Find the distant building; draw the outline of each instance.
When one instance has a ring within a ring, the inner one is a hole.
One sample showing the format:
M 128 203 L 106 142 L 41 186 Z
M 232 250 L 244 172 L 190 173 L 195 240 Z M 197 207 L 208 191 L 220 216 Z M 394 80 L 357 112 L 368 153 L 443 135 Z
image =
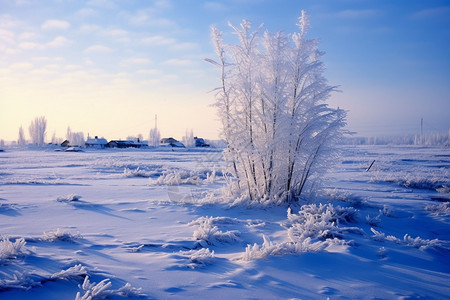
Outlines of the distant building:
M 102 138 L 98 138 L 96 135 L 94 139 L 90 138 L 85 142 L 85 146 L 89 148 L 96 148 L 101 149 L 105 148 L 108 143 L 106 139 Z
M 134 140 L 111 140 L 106 146 L 110 148 L 136 148 L 147 147 L 148 145 L 146 141 L 141 141 L 138 139 Z
M 70 142 L 68 140 L 64 140 L 61 144 L 61 147 L 70 147 Z
M 210 145 L 206 143 L 204 139 L 202 138 L 194 137 L 195 145 L 195 147 L 210 147 Z
M 182 143 L 171 137 L 169 138 L 165 138 L 161 139 L 160 144 L 162 146 L 179 147 L 184 147 L 186 146 Z

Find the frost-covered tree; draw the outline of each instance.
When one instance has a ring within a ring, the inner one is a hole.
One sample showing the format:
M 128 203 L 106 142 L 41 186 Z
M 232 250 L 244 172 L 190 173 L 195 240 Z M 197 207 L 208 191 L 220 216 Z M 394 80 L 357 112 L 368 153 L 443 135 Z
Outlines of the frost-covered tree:
M 18 141 L 17 142 L 19 146 L 23 146 L 26 145 L 26 141 L 23 128 L 24 127 L 20 126 L 19 131 L 18 137 Z
M 72 132 L 71 128 L 69 127 L 68 126 L 66 134 L 66 138 L 72 146 L 84 146 L 85 144 L 84 132 Z
M 159 129 L 156 127 L 152 129 L 151 129 L 149 134 L 149 138 L 148 145 L 152 147 L 158 147 L 160 143 L 161 137 Z
M 63 139 L 56 136 L 56 132 L 54 132 L 52 136 L 51 143 L 55 145 L 60 144 L 63 142 Z
M 148 145 L 152 147 L 158 147 L 160 144 L 161 139 L 161 135 L 157 125 L 157 115 L 155 115 L 155 124 L 154 128 L 150 130 L 149 135 Z
M 187 147 L 194 147 L 195 145 L 195 143 L 193 131 L 192 128 L 189 132 L 186 128 L 185 136 L 182 139 L 183 144 Z
M 239 39 L 239 44 L 225 44 L 220 31 L 212 26 L 212 38 L 219 60 L 205 59 L 220 69 L 221 87 L 217 89 L 216 104 L 222 124 L 222 135 L 226 142 L 225 159 L 229 163 L 230 185 L 232 191 L 248 197 L 250 200 L 268 203 L 291 203 L 296 201 L 329 166 L 336 153 L 334 143 L 342 136 L 345 123 L 345 112 L 340 109 L 331 109 L 325 102 L 337 87 L 330 86 L 323 75 L 324 67 L 320 59 L 323 53 L 318 50 L 318 41 L 305 36 L 309 26 L 307 15 L 303 10 L 298 24 L 299 32 L 291 34 L 280 32 L 274 34 L 262 31 L 262 25 L 255 31 L 251 31 L 251 22 L 244 20 L 240 27 L 230 26 Z
M 32 143 L 37 145 L 40 146 L 44 145 L 46 133 L 47 121 L 44 115 L 40 117 L 36 117 L 31 123 L 29 127 L 29 132 L 31 139 Z

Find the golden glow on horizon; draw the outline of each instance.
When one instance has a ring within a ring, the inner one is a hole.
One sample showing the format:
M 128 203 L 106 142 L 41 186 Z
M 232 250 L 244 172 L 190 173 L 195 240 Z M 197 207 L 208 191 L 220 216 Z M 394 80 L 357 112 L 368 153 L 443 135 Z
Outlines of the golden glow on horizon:
M 211 106 L 214 96 L 206 91 L 198 92 L 187 86 L 173 84 L 171 88 L 164 88 L 164 82 L 134 82 L 124 74 L 109 76 L 105 74 L 84 77 L 87 73 L 64 74 L 59 78 L 53 80 L 45 75 L 40 77 L 33 74 L 19 74 L 14 70 L 3 70 L 1 78 L 3 82 L 1 107 L 8 108 L 0 110 L 0 138 L 9 141 L 17 140 L 19 127 L 23 126 L 26 137 L 28 138 L 28 126 L 33 119 L 38 116 L 45 116 L 47 120 L 47 142 L 55 132 L 57 137 L 64 138 L 68 125 L 75 132 L 81 131 L 86 135 L 93 135 L 103 136 L 108 139 L 115 139 L 142 134 L 144 138 L 148 138 L 149 131 L 154 125 L 154 115 L 158 114 L 158 126 L 163 136 L 172 136 L 180 140 L 187 130 L 193 129 L 194 134 L 210 139 L 217 139 L 219 124 L 216 117 L 215 109 Z

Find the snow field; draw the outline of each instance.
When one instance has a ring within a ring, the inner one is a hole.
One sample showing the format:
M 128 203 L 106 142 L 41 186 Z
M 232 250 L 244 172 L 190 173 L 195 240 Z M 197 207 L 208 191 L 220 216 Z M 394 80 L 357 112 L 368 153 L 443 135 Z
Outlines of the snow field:
M 199 297 L 224 299 L 235 298 L 306 298 L 310 299 L 339 298 L 418 298 L 445 299 L 450 292 L 450 240 L 448 200 L 449 179 L 441 174 L 450 168 L 448 149 L 433 148 L 346 147 L 341 167 L 326 180 L 326 189 L 298 205 L 287 207 L 246 206 L 244 198 L 238 205 L 230 206 L 221 190 L 225 181 L 221 172 L 223 165 L 219 150 L 197 151 L 89 151 L 82 153 L 67 153 L 28 150 L 8 151 L 0 154 L 0 299 L 77 299 L 170 298 L 179 299 Z M 439 178 L 433 186 L 407 186 L 402 182 L 409 174 L 412 169 L 416 178 Z M 369 172 L 365 171 L 373 159 L 377 160 Z

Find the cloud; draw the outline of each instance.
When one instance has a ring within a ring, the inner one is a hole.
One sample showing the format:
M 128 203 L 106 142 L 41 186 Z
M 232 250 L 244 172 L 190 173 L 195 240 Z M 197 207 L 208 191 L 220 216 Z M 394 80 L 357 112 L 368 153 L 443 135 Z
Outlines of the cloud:
M 147 9 L 145 10 L 140 10 L 134 13 L 130 13 L 128 12 L 122 11 L 119 15 L 123 18 L 130 24 L 134 26 L 152 26 L 166 28 L 176 27 L 176 23 L 170 19 L 166 18 L 158 17 L 150 10 L 152 9 Z
M 82 52 L 86 54 L 91 53 L 106 53 L 111 52 L 111 49 L 108 47 L 101 45 L 94 45 L 87 48 Z
M 173 7 L 172 2 L 169 0 L 158 0 L 154 2 L 154 7 L 160 9 L 169 9 Z
M 160 71 L 156 69 L 139 69 L 141 70 L 137 70 L 136 73 L 142 75 L 156 75 L 160 73 Z
M 113 37 L 123 37 L 128 35 L 128 32 L 126 30 L 118 29 L 110 29 L 108 30 L 104 30 L 102 33 L 105 35 Z
M 153 36 L 144 38 L 139 41 L 139 43 L 146 45 L 160 45 L 158 46 L 165 45 L 169 45 L 175 43 L 176 39 L 166 37 L 158 35 L 157 36 Z
M 44 22 L 41 26 L 42 29 L 53 29 L 64 30 L 69 28 L 70 26 L 70 25 L 67 21 L 52 19 L 54 20 L 48 20 Z
M 55 57 L 43 56 L 39 56 L 41 57 L 37 57 L 31 58 L 35 61 L 48 63 L 63 62 L 64 60 L 64 58 L 62 57 Z
M 28 39 L 33 39 L 38 37 L 38 34 L 34 32 L 24 32 L 19 35 L 19 39 L 25 40 Z
M 88 5 L 98 7 L 103 9 L 105 8 L 109 9 L 113 9 L 117 7 L 112 1 L 106 0 L 91 0 L 87 2 Z
M 0 28 L 14 28 L 18 26 L 19 22 L 10 15 L 6 14 L 2 14 L 4 15 L 0 15 Z
M 16 5 L 21 6 L 28 5 L 32 3 L 31 1 L 27 0 L 15 0 Z
M 79 17 L 93 17 L 98 15 L 97 11 L 91 8 L 83 8 L 75 12 L 75 15 Z
M 125 30 L 121 29 L 108 29 L 104 30 L 101 30 L 99 33 L 102 35 L 110 38 L 117 42 L 124 43 L 122 44 L 130 43 L 131 40 L 129 36 L 129 32 Z
M 128 65 L 142 65 L 151 63 L 151 61 L 149 59 L 145 58 L 130 58 L 122 60 L 121 65 L 127 66 Z
M 195 43 L 187 42 L 183 42 L 185 43 L 180 43 L 174 44 L 171 46 L 170 47 L 171 50 L 180 51 L 190 51 L 199 49 L 199 45 Z
M 216 2 L 205 2 L 204 6 L 206 10 L 217 12 L 222 12 L 228 10 L 228 7 L 222 3 Z
M 27 62 L 24 62 L 20 63 L 16 63 L 10 66 L 11 69 L 21 69 L 19 70 L 31 69 L 33 66 L 33 64 Z
M 69 45 L 72 42 L 63 36 L 58 36 L 55 38 L 50 42 L 45 45 L 45 47 L 61 47 Z
M 3 29 L 0 28 L 0 41 L 4 41 L 2 42 L 7 43 L 11 44 L 14 43 L 14 32 L 9 30 Z
M 192 60 L 184 59 L 170 59 L 161 63 L 161 65 L 174 66 L 182 67 L 191 66 L 193 65 L 193 61 Z
M 92 24 L 85 24 L 81 26 L 79 30 L 82 32 L 92 33 L 96 31 L 100 30 L 100 26 Z
M 30 42 L 26 41 L 19 43 L 19 48 L 26 50 L 33 50 L 31 49 L 43 50 L 49 48 L 54 48 L 63 47 L 68 45 L 72 42 L 63 36 L 57 36 L 51 41 L 47 43 L 43 44 L 39 44 L 34 42 Z
M 336 13 L 336 16 L 342 18 L 360 19 L 374 17 L 381 15 L 383 13 L 381 10 L 371 9 L 349 9 L 347 10 L 343 10 Z
M 37 43 L 31 42 L 21 42 L 23 43 L 19 43 L 19 48 L 27 50 L 29 50 L 33 49 L 38 48 L 39 45 Z
M 450 8 L 449 6 L 445 6 L 443 7 L 439 7 L 422 10 L 415 13 L 412 16 L 413 19 L 423 19 L 440 18 L 444 18 L 448 20 L 448 18 L 450 14 Z

